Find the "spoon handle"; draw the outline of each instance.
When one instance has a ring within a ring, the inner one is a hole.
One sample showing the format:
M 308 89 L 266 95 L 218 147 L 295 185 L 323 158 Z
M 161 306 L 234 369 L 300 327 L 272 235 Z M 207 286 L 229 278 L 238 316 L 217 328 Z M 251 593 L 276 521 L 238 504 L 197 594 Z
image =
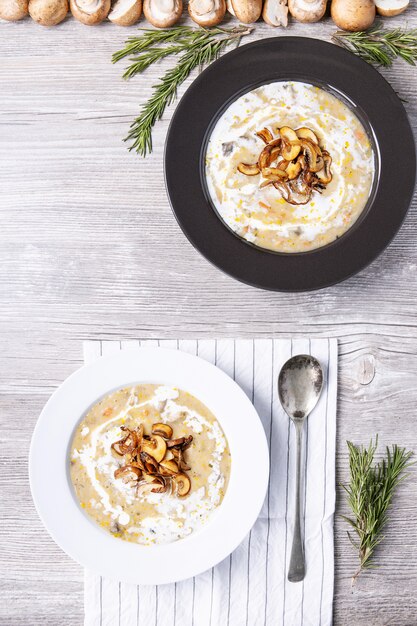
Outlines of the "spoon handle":
M 303 580 L 305 576 L 305 566 L 303 546 L 301 535 L 300 510 L 300 488 L 301 466 L 301 451 L 303 424 L 304 420 L 294 421 L 296 432 L 296 486 L 295 503 L 294 526 L 294 531 L 290 562 L 288 573 L 288 580 L 291 582 L 298 582 Z

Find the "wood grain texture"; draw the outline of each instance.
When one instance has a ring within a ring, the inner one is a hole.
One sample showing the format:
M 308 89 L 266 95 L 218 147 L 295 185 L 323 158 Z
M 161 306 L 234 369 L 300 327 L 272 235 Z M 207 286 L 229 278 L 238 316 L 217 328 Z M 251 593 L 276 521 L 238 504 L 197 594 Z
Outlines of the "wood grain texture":
M 122 138 L 166 63 L 127 84 L 121 78 L 123 66 L 110 64 L 111 55 L 135 29 L 123 29 L 108 23 L 90 29 L 69 18 L 57 28 L 44 29 L 28 19 L 16 24 L 0 23 L 0 329 L 1 337 L 0 386 L 1 496 L 0 555 L 0 622 L 6 626 L 74 626 L 82 623 L 82 570 L 56 547 L 40 523 L 30 498 L 26 461 L 32 428 L 49 393 L 80 364 L 82 339 L 124 339 L 141 337 L 276 336 L 328 335 L 340 338 L 340 381 L 338 426 L 338 480 L 347 480 L 346 438 L 364 444 L 378 431 L 382 444 L 395 441 L 417 451 L 417 431 L 414 420 L 417 397 L 417 249 L 415 242 L 417 215 L 415 200 L 400 232 L 386 252 L 359 275 L 337 286 L 310 294 L 274 294 L 237 283 L 214 268 L 195 251 L 179 229 L 165 195 L 162 164 L 163 145 L 173 106 L 156 129 L 153 155 L 145 161 L 128 152 Z M 384 548 L 378 552 L 379 569 L 366 574 L 352 591 L 349 578 L 356 565 L 343 520 L 336 519 L 336 583 L 334 608 L 336 625 L 411 626 L 417 622 L 417 527 L 417 485 L 415 468 L 411 479 L 399 492 Z M 383 73 L 404 101 L 414 129 L 417 125 L 417 77 L 415 68 L 399 63 Z M 302 35 L 329 40 L 334 26 L 329 19 L 314 25 L 293 24 L 285 31 L 258 24 L 251 38 Z M 417 26 L 417 10 L 413 8 L 386 23 Z M 342 492 L 338 491 L 338 513 L 346 512 Z

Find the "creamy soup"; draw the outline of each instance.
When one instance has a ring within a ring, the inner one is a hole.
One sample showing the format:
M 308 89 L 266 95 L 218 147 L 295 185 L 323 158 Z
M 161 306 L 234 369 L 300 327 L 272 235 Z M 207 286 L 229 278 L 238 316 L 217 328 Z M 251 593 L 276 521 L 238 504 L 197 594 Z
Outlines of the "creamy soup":
M 219 215 L 230 228 L 244 239 L 258 246 L 280 252 L 291 253 L 308 251 L 328 244 L 343 235 L 356 221 L 367 203 L 374 176 L 374 155 L 369 138 L 362 124 L 349 107 L 336 97 L 321 88 L 298 82 L 276 82 L 261 87 L 244 95 L 231 104 L 218 121 L 209 140 L 206 156 L 206 178 L 211 199 Z M 266 128 L 274 139 L 278 136 L 282 127 L 298 128 L 307 127 L 314 132 L 322 149 L 330 155 L 332 179 L 324 188 L 316 187 L 306 204 L 294 205 L 287 202 L 284 194 L 271 184 L 264 186 L 265 181 L 261 173 L 253 176 L 245 176 L 238 169 L 239 163 L 256 164 L 265 144 L 256 132 Z
M 70 472 L 76 495 L 82 507 L 92 519 L 115 536 L 129 541 L 147 545 L 171 542 L 185 537 L 205 524 L 215 509 L 221 504 L 229 480 L 231 460 L 227 440 L 215 416 L 197 399 L 185 391 L 170 387 L 147 384 L 117 390 L 93 406 L 77 428 L 71 447 Z

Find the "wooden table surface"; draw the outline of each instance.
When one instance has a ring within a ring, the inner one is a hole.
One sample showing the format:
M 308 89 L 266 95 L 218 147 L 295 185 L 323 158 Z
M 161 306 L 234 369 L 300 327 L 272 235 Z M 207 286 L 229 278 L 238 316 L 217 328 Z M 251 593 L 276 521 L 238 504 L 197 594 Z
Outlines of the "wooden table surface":
M 0 384 L 1 401 L 0 438 L 1 444 L 0 623 L 9 626 L 71 626 L 83 623 L 83 571 L 54 544 L 39 521 L 30 496 L 27 471 L 27 453 L 35 421 L 50 392 L 81 364 L 83 339 L 125 339 L 143 337 L 211 337 L 330 336 L 339 338 L 340 368 L 338 427 L 337 480 L 347 479 L 346 438 L 364 444 L 378 431 L 381 443 L 396 442 L 417 451 L 417 286 L 416 205 L 414 201 L 403 228 L 384 254 L 360 274 L 335 287 L 308 294 L 267 293 L 238 283 L 214 268 L 195 251 L 179 229 L 165 195 L 162 160 L 164 140 L 173 106 L 156 128 L 153 156 L 144 160 L 127 151 L 121 140 L 162 68 L 157 68 L 127 84 L 121 79 L 122 65 L 111 65 L 111 55 L 135 29 L 123 29 L 109 23 L 90 28 L 70 19 L 55 28 L 45 29 L 27 19 L 19 23 L 0 23 L 0 313 L 1 335 Z M 355 554 L 346 535 L 346 524 L 336 516 L 336 577 L 334 607 L 335 625 L 413 625 L 417 623 L 417 472 L 412 469 L 412 477 L 401 488 L 393 508 L 384 546 L 378 552 L 378 569 L 365 574 L 352 591 L 350 577 L 356 566 Z M 417 69 L 398 62 L 393 69 L 383 72 L 404 101 L 414 129 L 417 125 Z M 286 31 L 257 24 L 251 39 L 270 36 L 301 35 L 329 40 L 334 27 L 329 19 L 314 25 L 291 24 Z M 385 21 L 389 24 L 417 26 L 417 10 L 409 9 L 405 15 Z M 338 514 L 346 512 L 343 495 L 338 489 Z

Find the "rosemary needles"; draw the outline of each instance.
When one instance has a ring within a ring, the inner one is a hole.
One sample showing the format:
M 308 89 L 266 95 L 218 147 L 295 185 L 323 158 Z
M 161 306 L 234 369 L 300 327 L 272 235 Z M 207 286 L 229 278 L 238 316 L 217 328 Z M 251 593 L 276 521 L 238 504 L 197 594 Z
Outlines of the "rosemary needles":
M 161 119 L 166 107 L 176 98 L 178 88 L 196 67 L 202 67 L 215 60 L 224 49 L 233 43 L 239 46 L 240 39 L 251 32 L 252 28 L 241 25 L 233 28 L 226 28 L 216 27 L 208 29 L 202 28 L 195 29 L 187 26 L 179 26 L 172 28 L 160 30 L 143 30 L 141 36 L 128 38 L 124 48 L 113 55 L 112 60 L 114 64 L 128 56 L 130 63 L 122 76 L 128 80 L 137 74 L 141 74 L 151 65 L 168 56 L 174 56 L 178 57 L 176 65 L 167 71 L 153 88 L 153 93 L 150 98 L 143 106 L 138 117 L 133 122 L 125 141 L 132 142 L 128 150 L 134 150 L 139 154 L 144 157 L 152 151 L 152 130 L 156 122 Z
M 379 25 L 366 31 L 354 32 L 337 31 L 332 38 L 334 42 L 360 57 L 368 63 L 386 67 L 390 67 L 396 58 L 401 58 L 411 65 L 415 65 L 417 60 L 417 29 L 407 30 L 401 28 L 389 29 L 383 29 Z
M 342 486 L 346 491 L 353 518 L 343 517 L 351 525 L 356 535 L 356 539 L 348 532 L 349 537 L 354 547 L 358 550 L 360 565 L 353 578 L 353 582 L 363 569 L 372 567 L 372 558 L 375 548 L 383 539 L 382 531 L 388 519 L 388 512 L 394 492 L 399 483 L 406 477 L 403 471 L 413 463 L 409 461 L 413 453 L 395 445 L 386 448 L 386 457 L 374 464 L 374 459 L 378 438 L 376 437 L 375 444 L 371 441 L 368 448 L 356 447 L 352 442 L 347 442 L 349 450 L 350 474 L 350 483 Z

